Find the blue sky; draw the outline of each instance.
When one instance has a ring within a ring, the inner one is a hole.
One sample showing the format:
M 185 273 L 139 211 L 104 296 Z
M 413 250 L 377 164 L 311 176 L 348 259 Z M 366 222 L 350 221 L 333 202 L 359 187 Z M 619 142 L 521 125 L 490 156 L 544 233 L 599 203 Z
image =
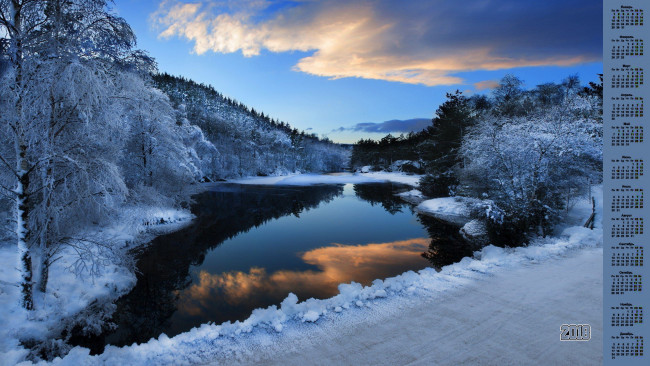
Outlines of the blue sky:
M 136 0 L 116 0 L 113 9 L 130 23 L 138 38 L 138 46 L 156 58 L 160 70 L 212 85 L 219 91 L 275 118 L 285 121 L 298 128 L 329 137 L 337 142 L 353 142 L 362 137 L 379 138 L 392 128 L 395 134 L 422 126 L 421 118 L 430 119 L 447 92 L 458 89 L 467 93 L 489 93 L 489 86 L 509 72 L 523 79 L 527 88 L 546 82 L 559 82 L 569 75 L 578 74 L 584 83 L 595 80 L 602 71 L 602 2 L 591 0 L 556 0 L 534 1 L 508 0 L 446 0 L 412 1 L 370 0 L 355 1 L 212 0 L 199 2 Z

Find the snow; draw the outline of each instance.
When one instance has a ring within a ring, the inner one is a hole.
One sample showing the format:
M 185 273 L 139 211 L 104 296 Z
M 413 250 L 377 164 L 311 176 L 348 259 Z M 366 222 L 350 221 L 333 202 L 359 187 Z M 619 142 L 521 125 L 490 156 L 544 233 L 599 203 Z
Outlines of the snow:
M 463 225 L 471 221 L 472 208 L 480 205 L 483 201 L 473 198 L 457 196 L 458 197 L 449 197 L 437 198 L 424 201 L 418 205 L 416 209 L 420 212 L 425 213 L 456 224 Z
M 376 179 L 382 181 L 386 181 L 395 183 L 399 183 L 409 185 L 415 187 L 419 186 L 419 182 L 421 175 L 412 174 L 412 175 L 407 174 L 398 172 L 370 172 L 372 173 L 362 174 L 363 176 Z
M 477 240 L 483 240 L 488 234 L 487 228 L 486 224 L 484 220 L 477 219 L 473 219 L 465 224 L 460 230 L 460 232 L 464 238 L 470 241 Z
M 399 193 L 398 192 L 397 196 L 404 197 L 415 197 L 419 198 L 423 197 L 423 195 L 419 190 L 415 189 L 405 192 Z
M 121 233 L 136 233 L 139 245 L 148 242 L 155 236 L 179 230 L 191 223 L 194 217 L 188 210 L 182 210 L 170 208 L 143 206 L 135 206 L 123 210 L 121 217 L 118 222 L 136 224 L 127 229 L 118 226 L 112 228 L 112 232 L 116 230 Z M 134 234 L 130 234 L 131 240 Z
M 416 187 L 419 183 L 420 175 L 408 175 L 403 173 L 393 172 L 372 172 L 370 173 L 346 173 L 324 174 L 294 174 L 283 176 L 253 177 L 231 180 L 227 182 L 232 183 L 255 185 L 286 185 L 305 186 L 319 184 L 353 184 L 370 183 L 389 182 L 405 184 Z
M 401 199 L 414 205 L 417 205 L 424 201 L 425 199 L 424 195 L 418 190 L 416 189 L 412 189 L 412 190 L 404 192 L 398 193 L 396 195 L 401 198 Z
M 110 345 L 102 355 L 88 356 L 88 350 L 77 347 L 62 359 L 54 359 L 54 365 L 117 364 L 185 364 L 215 362 L 221 364 L 246 363 L 263 361 L 296 363 L 272 356 L 279 352 L 284 356 L 304 357 L 303 347 L 317 346 L 322 343 L 343 342 L 351 351 L 329 356 L 331 363 L 353 363 L 355 351 L 366 349 L 367 343 L 379 338 L 397 353 L 374 347 L 375 356 L 369 355 L 367 350 L 358 354 L 377 359 L 379 363 L 404 360 L 396 358 L 400 351 L 406 357 L 415 360 L 422 356 L 418 341 L 433 345 L 451 360 L 470 362 L 488 356 L 498 360 L 511 355 L 509 362 L 527 361 L 521 357 L 573 357 L 567 345 L 561 352 L 549 352 L 561 342 L 550 343 L 545 334 L 533 349 L 527 337 L 508 337 L 507 334 L 530 334 L 529 324 L 534 324 L 536 329 L 552 330 L 552 337 L 557 339 L 559 324 L 567 322 L 578 322 L 588 319 L 594 327 L 591 332 L 596 336 L 602 327 L 600 301 L 581 301 L 571 304 L 572 308 L 564 308 L 561 299 L 571 299 L 584 293 L 602 297 L 602 275 L 597 273 L 602 259 L 602 228 L 599 223 L 593 231 L 578 225 L 565 228 L 557 237 L 537 238 L 528 247 L 502 248 L 490 245 L 475 253 L 473 257 L 445 267 L 439 272 L 429 268 L 416 272 L 410 271 L 395 277 L 374 281 L 369 287 L 353 283 L 339 285 L 339 295 L 323 300 L 309 299 L 302 302 L 292 293 L 279 305 L 255 310 L 247 320 L 219 324 L 206 324 L 171 338 L 163 335 L 146 343 L 119 348 Z M 483 332 L 454 332 L 454 329 L 490 329 L 495 336 L 499 325 L 516 328 L 517 332 L 501 334 L 502 338 L 489 337 Z M 457 205 L 445 200 L 439 201 L 446 212 L 458 213 Z M 364 339 L 342 337 L 341 328 L 348 332 L 362 332 Z M 410 328 L 414 328 L 409 340 L 390 341 Z M 475 348 L 456 353 L 458 344 L 481 343 Z M 380 334 L 368 324 L 387 324 Z M 572 277 L 566 273 L 580 273 L 579 277 Z M 603 212 L 600 198 L 598 215 Z M 600 346 L 596 339 L 591 345 Z M 382 315 L 385 321 L 377 321 Z
M 111 303 L 135 285 L 135 276 L 127 262 L 102 258 L 101 266 L 92 266 L 92 263 L 79 263 L 79 257 L 84 255 L 83 248 L 73 248 L 66 246 L 59 255 L 61 258 L 53 263 L 50 269 L 49 282 L 47 294 L 34 292 L 35 311 L 29 312 L 20 307 L 20 291 L 18 286 L 20 273 L 16 264 L 16 247 L 8 243 L 0 243 L 0 306 L 3 310 L 0 314 L 0 364 L 14 364 L 26 356 L 28 351 L 19 346 L 18 338 L 23 339 L 45 340 L 53 335 L 57 335 L 68 325 L 67 321 L 74 317 L 81 321 L 81 325 L 87 329 L 98 329 L 101 316 L 110 316 L 116 307 Z M 148 207 L 139 207 L 124 208 L 115 224 L 100 228 L 93 232 L 82 233 L 78 236 L 101 242 L 112 242 L 116 250 L 116 260 L 128 250 L 147 242 L 155 236 L 166 232 L 178 230 L 189 223 L 193 217 L 189 212 L 170 208 Z M 90 314 L 79 316 L 86 311 Z M 75 271 L 80 272 L 78 277 Z

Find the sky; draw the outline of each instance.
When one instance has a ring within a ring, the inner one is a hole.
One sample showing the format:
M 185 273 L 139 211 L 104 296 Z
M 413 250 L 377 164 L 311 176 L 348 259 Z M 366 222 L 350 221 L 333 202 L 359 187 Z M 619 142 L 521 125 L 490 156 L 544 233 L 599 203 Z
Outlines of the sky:
M 138 38 L 138 47 L 147 51 L 157 60 L 159 71 L 182 76 L 211 85 L 224 94 L 299 129 L 325 136 L 337 142 L 350 143 L 363 138 L 380 138 L 389 133 L 396 135 L 419 130 L 427 126 L 448 92 L 460 90 L 466 95 L 487 94 L 505 74 L 512 74 L 523 80 L 526 89 L 547 82 L 560 82 L 569 75 L 578 75 L 584 83 L 597 80 L 602 70 L 602 2 L 593 0 L 556 0 L 532 1 L 510 0 L 357 0 L 293 0 L 209 0 L 192 2 L 175 0 L 116 0 L 112 8 L 131 25 Z

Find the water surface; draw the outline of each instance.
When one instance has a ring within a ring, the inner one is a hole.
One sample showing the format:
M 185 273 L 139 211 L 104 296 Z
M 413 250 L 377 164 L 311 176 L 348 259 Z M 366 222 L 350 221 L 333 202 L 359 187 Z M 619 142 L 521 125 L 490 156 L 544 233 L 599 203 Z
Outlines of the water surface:
M 306 187 L 254 186 L 221 184 L 197 196 L 193 211 L 198 216 L 192 226 L 179 232 L 157 238 L 140 256 L 138 263 L 139 272 L 136 287 L 119 301 L 113 321 L 117 326 L 116 330 L 102 335 L 103 343 L 119 345 L 144 342 L 163 333 L 172 336 L 207 322 L 217 323 L 246 319 L 255 308 L 278 304 L 292 291 L 301 301 L 311 297 L 327 298 L 337 294 L 339 284 L 354 281 L 367 285 L 377 278 L 385 278 L 430 266 L 438 267 L 455 262 L 472 253 L 472 249 L 458 234 L 458 228 L 414 212 L 412 206 L 394 195 L 408 187 L 386 183 L 378 184 L 320 185 Z

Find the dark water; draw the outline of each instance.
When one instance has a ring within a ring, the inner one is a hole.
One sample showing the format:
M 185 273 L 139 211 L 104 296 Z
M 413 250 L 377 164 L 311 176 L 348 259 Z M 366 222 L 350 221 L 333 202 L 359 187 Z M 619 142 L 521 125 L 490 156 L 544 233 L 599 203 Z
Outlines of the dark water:
M 207 322 L 217 323 L 246 319 L 255 308 L 278 304 L 292 291 L 301 299 L 330 297 L 338 293 L 337 284 L 355 281 L 367 285 L 375 279 L 394 276 L 409 270 L 418 270 L 428 266 L 440 267 L 460 260 L 474 251 L 458 234 L 458 228 L 413 212 L 412 207 L 393 194 L 407 189 L 403 186 L 384 183 L 354 185 L 321 185 L 306 187 L 253 186 L 223 184 L 214 186 L 213 190 L 198 195 L 193 210 L 197 218 L 191 227 L 176 233 L 156 238 L 140 256 L 138 264 L 138 282 L 132 291 L 119 300 L 113 321 L 118 327 L 91 341 L 78 341 L 100 352 L 104 344 L 125 345 L 144 342 L 163 333 L 172 336 Z

